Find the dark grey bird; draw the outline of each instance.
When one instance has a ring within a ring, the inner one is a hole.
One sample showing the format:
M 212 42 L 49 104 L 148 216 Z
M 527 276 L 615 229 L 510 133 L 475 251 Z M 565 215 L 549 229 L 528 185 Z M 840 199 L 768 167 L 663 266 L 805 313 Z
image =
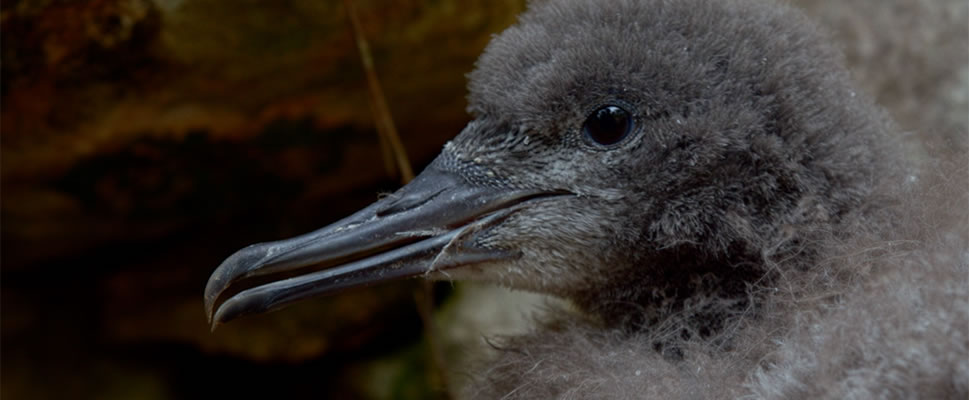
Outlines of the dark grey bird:
M 515 25 L 493 39 L 470 75 L 469 109 L 474 119 L 413 182 L 359 212 L 319 230 L 292 239 L 249 246 L 232 255 L 212 274 L 205 291 L 205 307 L 213 324 L 277 308 L 308 297 L 404 277 L 475 280 L 554 295 L 573 302 L 578 311 L 555 310 L 528 335 L 506 338 L 491 365 L 477 374 L 466 395 L 487 398 L 817 398 L 965 398 L 969 389 L 969 298 L 963 187 L 937 184 L 904 158 L 897 129 L 884 112 L 853 86 L 838 53 L 805 17 L 787 6 L 750 0 L 612 1 L 568 0 L 534 2 Z

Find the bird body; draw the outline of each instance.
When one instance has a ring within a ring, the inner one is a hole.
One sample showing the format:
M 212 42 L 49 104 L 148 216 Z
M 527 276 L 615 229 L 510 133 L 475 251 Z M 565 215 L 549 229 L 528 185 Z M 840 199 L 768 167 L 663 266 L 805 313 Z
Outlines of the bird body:
M 530 334 L 499 340 L 499 353 L 468 387 L 467 396 L 487 398 L 903 398 L 934 395 L 964 398 L 969 391 L 969 256 L 963 207 L 949 207 L 953 201 L 966 201 L 966 186 L 933 184 L 947 163 L 925 165 L 920 173 L 904 156 L 895 124 L 869 99 L 854 88 L 838 54 L 813 24 L 789 7 L 750 0 L 615 1 L 567 0 L 535 2 L 515 25 L 493 39 L 470 75 L 469 111 L 475 118 L 413 183 L 348 218 L 298 238 L 250 246 L 229 257 L 212 276 L 206 289 L 206 307 L 215 323 L 344 288 L 411 276 L 482 281 L 559 296 L 576 304 L 578 312 L 554 310 Z M 234 292 L 225 289 L 254 277 L 265 283 Z

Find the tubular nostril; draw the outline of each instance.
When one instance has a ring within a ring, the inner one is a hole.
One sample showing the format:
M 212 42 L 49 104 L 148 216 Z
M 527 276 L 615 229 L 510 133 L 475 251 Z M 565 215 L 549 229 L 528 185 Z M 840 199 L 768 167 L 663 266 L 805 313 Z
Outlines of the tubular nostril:
M 381 217 L 409 210 L 417 207 L 427 202 L 435 197 L 446 189 L 445 187 L 439 187 L 432 191 L 406 192 L 400 197 L 381 207 L 376 210 L 376 216 Z

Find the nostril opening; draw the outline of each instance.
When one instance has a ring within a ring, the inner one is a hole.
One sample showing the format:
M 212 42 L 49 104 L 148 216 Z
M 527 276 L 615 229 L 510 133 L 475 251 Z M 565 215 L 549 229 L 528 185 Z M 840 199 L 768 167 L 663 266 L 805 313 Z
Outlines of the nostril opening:
M 407 193 L 383 207 L 377 209 L 376 216 L 381 217 L 410 210 L 428 202 L 446 189 L 445 187 L 438 187 L 434 192 L 423 191 Z

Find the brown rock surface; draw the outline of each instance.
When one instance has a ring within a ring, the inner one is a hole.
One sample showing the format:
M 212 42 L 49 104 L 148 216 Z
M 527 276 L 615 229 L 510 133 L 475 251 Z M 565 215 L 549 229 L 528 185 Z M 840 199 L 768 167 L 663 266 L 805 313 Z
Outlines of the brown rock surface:
M 372 358 L 403 353 L 407 369 L 420 365 L 420 325 L 413 302 L 414 285 L 391 285 L 300 305 L 284 312 L 248 319 L 210 334 L 202 313 L 201 292 L 208 275 L 231 251 L 251 243 L 281 238 L 314 229 L 375 199 L 377 191 L 394 189 L 397 179 L 384 167 L 369 107 L 363 71 L 341 1 L 245 2 L 225 0 L 93 0 L 4 2 L 2 10 L 2 132 L 0 142 L 3 295 L 3 398 L 195 397 L 269 393 L 286 398 L 301 394 L 361 396 Z M 509 25 L 524 3 L 517 1 L 357 1 L 357 8 L 394 118 L 412 160 L 425 164 L 468 119 L 464 112 L 465 76 L 491 34 Z M 417 367 L 417 379 L 380 393 L 434 393 Z M 44 385 L 49 380 L 63 381 L 65 385 Z

